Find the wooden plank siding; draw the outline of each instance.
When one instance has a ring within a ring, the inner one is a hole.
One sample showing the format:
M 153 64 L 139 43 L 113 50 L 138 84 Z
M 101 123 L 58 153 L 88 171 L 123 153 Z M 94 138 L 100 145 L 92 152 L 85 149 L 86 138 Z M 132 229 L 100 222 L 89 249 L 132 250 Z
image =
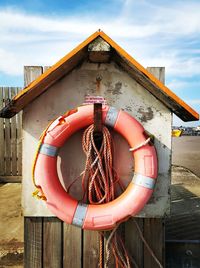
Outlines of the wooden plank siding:
M 25 217 L 24 222 L 24 267 L 27 268 L 42 268 L 43 245 L 43 236 L 42 238 L 43 230 L 43 222 L 41 217 L 33 217 L 31 218 Z
M 22 111 L 11 119 L 0 118 L 0 182 L 4 183 L 7 182 L 20 182 L 22 174 L 22 153 L 21 155 L 22 147 Z M 4 107 L 22 88 L 16 87 L 0 87 L 0 108 Z
M 12 117 L 10 120 L 10 124 L 11 132 L 10 130 L 11 142 L 11 165 L 12 175 L 17 175 L 17 122 L 16 117 Z M 12 87 L 10 90 L 10 98 L 12 99 L 17 93 L 16 89 Z
M 43 221 L 43 268 L 58 268 L 62 267 L 63 242 L 62 237 L 63 237 L 62 226 L 63 224 L 59 219 L 55 218 L 44 218 Z
M 165 250 L 165 240 L 164 233 L 165 235 L 164 228 L 164 221 L 165 220 L 161 219 L 146 218 L 145 220 L 144 218 L 144 237 L 153 252 L 159 261 L 164 265 L 165 261 L 165 254 L 164 256 Z M 146 249 L 148 248 L 144 246 L 144 258 L 143 256 L 144 264 L 144 268 L 154 268 L 158 266 L 153 258 L 151 253 Z
M 47 237 L 43 237 L 49 234 L 48 228 L 46 228 L 48 218 L 47 220 L 46 218 L 45 227 L 44 229 L 43 226 L 43 218 L 41 217 L 25 217 L 24 220 L 24 258 L 25 256 L 24 263 L 24 267 L 27 268 L 31 267 L 32 268 L 43 268 L 43 260 L 46 264 L 47 263 L 46 256 L 46 252 L 49 252 L 48 247 L 46 243 Z M 39 76 L 42 74 L 42 67 L 38 66 L 39 67 L 25 67 L 24 70 L 24 82 L 25 86 L 32 82 L 34 80 Z M 45 247 L 43 247 L 43 243 L 45 243 Z M 44 260 L 43 258 L 43 256 L 45 256 Z M 21 157 L 25 157 L 27 156 L 23 156 Z M 50 246 L 51 248 L 51 244 L 50 242 Z M 45 228 L 45 233 L 44 231 Z
M 15 117 L 16 117 L 17 127 L 16 131 L 17 139 L 17 174 L 20 176 L 22 176 L 22 112 L 18 113 Z M 19 92 L 21 89 L 22 88 L 17 88 L 17 92 Z
M 6 119 L 5 122 L 5 139 L 4 143 L 5 147 L 4 146 L 5 154 L 5 175 L 11 175 L 12 171 L 11 166 L 11 134 L 10 119 Z M 6 87 L 4 90 L 4 101 L 6 105 L 10 100 L 10 93 L 9 88 Z
M 134 260 L 138 266 L 139 267 L 143 267 L 143 252 L 144 248 L 143 243 L 140 236 L 135 224 L 134 223 L 132 219 L 129 219 L 125 225 L 125 244 L 129 254 Z M 135 218 L 135 220 L 137 223 L 143 234 L 144 220 L 143 218 Z M 131 240 L 130 238 L 131 236 Z
M 82 268 L 82 264 L 83 258 L 82 254 L 83 252 L 83 232 L 80 228 L 74 227 L 76 226 L 65 224 L 64 222 L 63 227 L 63 267 L 66 268 L 70 267 L 79 268 L 79 267 Z

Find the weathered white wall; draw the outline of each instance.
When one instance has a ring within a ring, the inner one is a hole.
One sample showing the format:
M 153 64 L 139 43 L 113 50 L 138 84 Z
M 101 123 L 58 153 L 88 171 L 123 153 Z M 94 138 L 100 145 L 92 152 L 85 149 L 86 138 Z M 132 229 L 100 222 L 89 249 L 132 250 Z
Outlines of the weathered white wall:
M 119 109 L 123 109 L 135 117 L 143 124 L 144 128 L 155 136 L 155 145 L 157 150 L 159 165 L 159 174 L 154 194 L 149 202 L 139 216 L 146 217 L 160 217 L 169 212 L 169 188 L 171 173 L 171 124 L 172 116 L 170 111 L 165 106 L 121 69 L 115 63 L 105 64 L 85 63 L 80 66 L 50 88 L 42 95 L 36 99 L 24 109 L 23 114 L 23 204 L 25 216 L 52 216 L 45 206 L 45 202 L 37 200 L 31 196 L 34 189 L 31 177 L 32 164 L 40 134 L 51 120 L 62 114 L 67 110 L 71 109 L 78 106 L 83 102 L 86 95 L 100 95 L 105 97 L 109 105 L 114 106 Z M 77 177 L 84 167 L 84 157 L 81 147 L 81 131 L 69 139 L 60 151 L 58 159 L 58 164 L 59 176 L 64 186 L 68 185 L 69 181 Z M 115 165 L 122 179 L 127 182 L 130 181 L 133 175 L 133 161 L 131 153 L 128 150 L 128 144 L 118 134 L 114 133 L 116 144 Z M 79 184 L 77 182 L 72 193 L 74 196 L 78 196 L 80 191 Z M 96 89 L 96 77 L 101 75 L 102 79 L 99 90 Z

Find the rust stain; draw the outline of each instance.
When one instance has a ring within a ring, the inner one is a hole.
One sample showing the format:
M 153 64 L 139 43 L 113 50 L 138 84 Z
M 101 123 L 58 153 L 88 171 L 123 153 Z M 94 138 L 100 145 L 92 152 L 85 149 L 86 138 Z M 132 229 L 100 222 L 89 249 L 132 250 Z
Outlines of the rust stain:
M 143 122 L 146 122 L 152 119 L 153 119 L 154 115 L 153 116 L 153 111 L 150 106 L 149 108 L 148 106 L 147 111 L 146 111 L 142 108 L 140 107 L 138 110 L 138 114 L 139 113 L 142 115 L 138 118 Z
M 100 88 L 102 77 L 101 75 L 97 75 L 96 80 L 96 88 L 97 92 L 100 91 Z

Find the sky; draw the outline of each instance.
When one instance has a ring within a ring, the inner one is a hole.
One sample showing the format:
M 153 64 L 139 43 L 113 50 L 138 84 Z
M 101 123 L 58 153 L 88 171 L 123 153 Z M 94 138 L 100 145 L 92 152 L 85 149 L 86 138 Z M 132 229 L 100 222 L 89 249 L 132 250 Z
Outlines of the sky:
M 52 65 L 95 31 L 101 29 L 145 67 L 156 66 L 165 66 L 166 70 L 166 85 L 176 94 L 200 114 L 200 0 L 180 0 L 164 0 L 160 1 L 156 0 L 103 0 L 99 1 L 83 0 L 6 0 L 0 0 L 0 86 L 23 86 L 23 66 L 28 65 Z M 188 123 L 186 123 L 174 116 L 173 125 L 194 126 L 200 125 L 200 121 Z

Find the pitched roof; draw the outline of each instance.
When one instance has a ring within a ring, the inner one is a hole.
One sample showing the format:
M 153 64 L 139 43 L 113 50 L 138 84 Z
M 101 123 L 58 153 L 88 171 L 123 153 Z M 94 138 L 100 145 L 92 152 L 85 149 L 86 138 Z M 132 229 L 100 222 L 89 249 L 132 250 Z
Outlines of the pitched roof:
M 4 117 L 9 118 L 15 115 L 36 98 L 62 77 L 66 75 L 80 63 L 88 58 L 88 46 L 91 42 L 100 37 L 110 45 L 112 49 L 112 59 L 125 70 L 140 84 L 170 109 L 174 113 L 184 121 L 194 121 L 199 120 L 199 114 L 188 105 L 175 94 L 146 69 L 141 65 L 124 50 L 102 31 L 97 31 L 89 37 L 45 72 L 36 79 L 16 95 L 0 112 L 0 117 Z

